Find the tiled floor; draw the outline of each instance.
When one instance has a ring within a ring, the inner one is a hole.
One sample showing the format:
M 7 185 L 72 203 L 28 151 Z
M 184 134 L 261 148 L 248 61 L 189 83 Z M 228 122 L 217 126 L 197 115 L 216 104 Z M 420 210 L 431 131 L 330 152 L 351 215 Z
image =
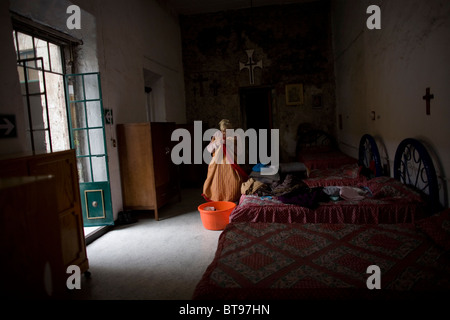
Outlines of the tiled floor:
M 204 228 L 197 207 L 204 201 L 200 194 L 202 190 L 192 189 L 183 189 L 181 203 L 176 200 L 162 207 L 159 212 L 160 220 L 155 221 L 152 211 L 136 213 L 138 222 L 128 225 L 116 226 L 87 246 L 87 252 L 89 263 L 90 278 L 82 277 L 81 289 L 71 292 L 72 299 L 153 300 L 182 300 L 191 299 L 195 287 L 204 272 L 213 259 L 221 231 L 212 231 Z

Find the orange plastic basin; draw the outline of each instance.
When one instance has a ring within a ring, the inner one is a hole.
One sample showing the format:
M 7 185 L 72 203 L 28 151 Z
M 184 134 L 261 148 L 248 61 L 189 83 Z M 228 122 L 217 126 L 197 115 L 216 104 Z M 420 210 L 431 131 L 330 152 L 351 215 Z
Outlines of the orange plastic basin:
M 211 202 L 204 203 L 198 206 L 198 210 L 199 210 L 202 222 L 204 227 L 209 230 L 223 230 L 229 222 L 229 217 L 231 213 L 236 206 L 235 202 L 221 201 L 213 201 Z M 214 207 L 216 211 L 203 210 L 207 207 Z

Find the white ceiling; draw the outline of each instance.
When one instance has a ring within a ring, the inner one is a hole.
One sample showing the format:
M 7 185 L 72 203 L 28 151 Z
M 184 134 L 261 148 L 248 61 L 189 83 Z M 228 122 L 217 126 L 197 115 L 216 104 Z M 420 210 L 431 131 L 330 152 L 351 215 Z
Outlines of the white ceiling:
M 186 15 L 204 13 L 214 12 L 247 8 L 263 6 L 270 5 L 282 5 L 296 3 L 316 1 L 314 0 L 165 0 L 170 3 L 175 10 L 180 14 Z

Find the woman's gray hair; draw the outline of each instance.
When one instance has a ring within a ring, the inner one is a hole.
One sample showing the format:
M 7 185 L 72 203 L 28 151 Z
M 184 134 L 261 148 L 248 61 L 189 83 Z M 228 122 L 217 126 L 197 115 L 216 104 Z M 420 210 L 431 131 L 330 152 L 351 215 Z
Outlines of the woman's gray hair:
M 228 119 L 223 119 L 219 122 L 219 126 L 221 131 L 225 131 L 227 129 L 232 129 L 233 127 L 231 123 Z

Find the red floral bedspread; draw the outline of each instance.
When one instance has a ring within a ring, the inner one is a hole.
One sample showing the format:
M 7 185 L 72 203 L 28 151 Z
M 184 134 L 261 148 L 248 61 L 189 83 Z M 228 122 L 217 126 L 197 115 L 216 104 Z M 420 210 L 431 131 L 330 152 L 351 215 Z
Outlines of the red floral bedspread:
M 321 224 L 237 223 L 228 225 L 220 236 L 216 255 L 196 287 L 193 298 L 199 299 L 341 299 L 400 298 L 446 296 L 450 293 L 450 251 L 444 249 L 433 242 L 430 237 L 412 224 L 381 225 Z M 370 265 L 377 265 L 380 269 L 379 278 L 367 270 Z M 371 276 L 370 284 L 379 280 L 380 289 L 368 289 L 367 282 Z M 450 239 L 450 232 L 445 236 Z
M 310 171 L 308 178 L 303 180 L 309 187 L 330 186 L 354 186 L 365 182 L 367 180 L 366 176 L 360 175 L 360 168 L 357 163 L 351 163 L 338 168 L 316 169 Z
M 326 152 L 305 152 L 298 155 L 298 161 L 303 162 L 310 170 L 315 169 L 338 168 L 344 165 L 357 163 L 357 160 L 354 158 L 349 156 L 338 150 L 330 150 Z

